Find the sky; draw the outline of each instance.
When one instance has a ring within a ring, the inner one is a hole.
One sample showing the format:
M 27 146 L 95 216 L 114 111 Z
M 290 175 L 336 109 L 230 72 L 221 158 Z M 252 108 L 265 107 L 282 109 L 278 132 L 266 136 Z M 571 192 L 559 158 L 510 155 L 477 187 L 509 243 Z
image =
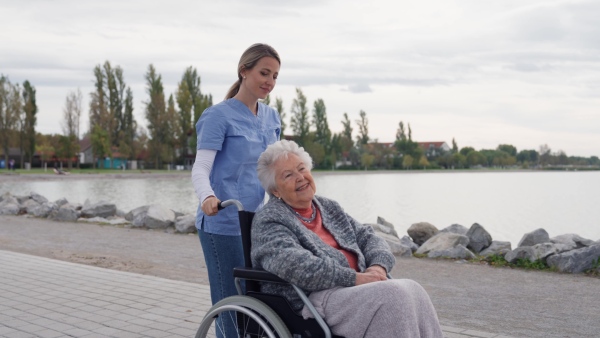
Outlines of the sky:
M 89 95 L 93 90 L 93 67 L 106 61 L 123 69 L 125 82 L 133 90 L 135 106 L 134 114 L 139 125 L 145 125 L 144 109 L 147 98 L 144 74 L 152 63 L 161 75 L 167 96 L 174 93 L 184 71 L 189 66 L 195 67 L 201 77 L 203 93 L 213 95 L 214 103 L 220 102 L 237 77 L 237 64 L 244 50 L 255 42 L 268 43 L 279 52 L 282 62 L 279 77 L 271 98 L 279 97 L 283 100 L 288 126 L 292 102 L 299 87 L 306 95 L 311 112 L 315 100 L 324 99 L 331 131 L 341 132 L 344 112 L 353 121 L 358 120 L 360 110 L 366 111 L 370 139 L 393 143 L 400 120 L 411 126 L 413 141 L 456 141 L 459 148 L 494 149 L 500 144 L 511 144 L 519 150 L 536 149 L 546 143 L 553 152 L 564 151 L 570 156 L 600 156 L 600 26 L 596 17 L 600 10 L 600 1 L 503 0 L 499 1 L 462 0 L 416 1 L 295 0 L 281 1 L 256 0 L 182 1 L 82 1 L 0 0 L 0 72 L 14 84 L 29 80 L 36 88 L 39 108 L 37 130 L 43 133 L 62 133 L 62 116 L 67 94 L 80 89 L 83 95 L 82 131 L 88 128 Z

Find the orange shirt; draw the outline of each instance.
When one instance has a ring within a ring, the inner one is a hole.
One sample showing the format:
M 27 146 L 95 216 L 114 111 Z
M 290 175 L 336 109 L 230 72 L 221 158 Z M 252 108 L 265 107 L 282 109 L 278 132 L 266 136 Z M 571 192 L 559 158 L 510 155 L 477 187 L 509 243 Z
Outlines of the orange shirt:
M 359 272 L 358 268 L 357 257 L 353 252 L 346 250 L 339 246 L 339 245 L 331 233 L 327 229 L 322 226 L 322 220 L 320 210 L 315 206 L 316 210 L 316 214 L 315 219 L 311 222 L 306 222 L 300 218 L 300 220 L 307 228 L 319 236 L 319 238 L 329 245 L 343 253 L 346 257 L 351 268 Z M 304 218 L 310 218 L 312 214 L 312 208 L 304 209 L 298 209 L 292 208 L 297 212 Z

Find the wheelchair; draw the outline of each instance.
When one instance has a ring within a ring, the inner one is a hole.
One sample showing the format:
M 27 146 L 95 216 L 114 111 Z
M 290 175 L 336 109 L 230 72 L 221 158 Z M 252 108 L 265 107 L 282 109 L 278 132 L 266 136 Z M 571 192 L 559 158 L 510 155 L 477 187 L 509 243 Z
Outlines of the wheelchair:
M 236 267 L 233 272 L 238 295 L 226 298 L 211 307 L 204 317 L 196 334 L 196 338 L 216 337 L 217 332 L 224 332 L 221 322 L 218 318 L 228 318 L 235 324 L 238 338 L 344 338 L 332 335 L 330 329 L 311 303 L 306 295 L 300 288 L 281 279 L 275 275 L 263 270 L 252 268 L 250 255 L 251 247 L 250 233 L 254 213 L 244 210 L 242 204 L 236 200 L 222 201 L 219 207 L 221 209 L 234 204 L 238 209 L 244 257 L 244 267 Z M 306 320 L 294 311 L 285 298 L 260 292 L 260 282 L 282 283 L 291 285 L 314 317 Z M 242 279 L 245 283 L 245 294 L 241 285 Z

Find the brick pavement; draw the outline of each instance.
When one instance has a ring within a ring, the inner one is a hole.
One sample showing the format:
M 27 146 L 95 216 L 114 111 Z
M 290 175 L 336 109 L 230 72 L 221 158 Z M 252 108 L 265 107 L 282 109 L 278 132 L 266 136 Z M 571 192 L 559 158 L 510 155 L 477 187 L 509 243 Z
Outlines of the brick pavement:
M 210 306 L 210 294 L 208 286 L 78 264 L 0 250 L 0 337 L 12 338 L 29 337 L 89 337 L 193 337 L 203 316 Z M 485 337 L 501 338 L 505 336 L 483 332 L 444 326 L 444 332 L 447 338 Z

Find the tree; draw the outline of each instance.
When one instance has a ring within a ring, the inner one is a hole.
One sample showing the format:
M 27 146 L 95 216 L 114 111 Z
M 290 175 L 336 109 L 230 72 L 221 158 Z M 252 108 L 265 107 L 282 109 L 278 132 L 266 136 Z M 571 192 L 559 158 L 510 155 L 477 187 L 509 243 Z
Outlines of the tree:
M 516 157 L 517 155 L 517 150 L 514 146 L 506 144 L 500 144 L 497 148 L 498 151 L 503 151 L 510 155 L 511 156 Z
M 270 94 L 269 94 L 265 97 L 266 98 L 262 100 L 262 103 L 268 106 L 270 106 L 271 103 L 270 98 Z
M 467 153 L 466 152 L 466 162 L 469 167 L 472 167 L 485 164 L 486 160 L 484 156 L 479 152 L 473 149 Z M 464 156 L 465 154 L 463 154 L 463 149 L 468 148 L 466 147 L 462 148 L 460 153 Z
M 90 132 L 95 125 L 99 125 L 108 132 L 109 141 L 110 147 L 128 148 L 132 148 L 132 136 L 135 132 L 136 124 L 133 114 L 133 95 L 130 87 L 126 86 L 124 79 L 124 72 L 120 66 L 112 67 L 109 61 L 105 61 L 103 65 L 98 64 L 93 70 L 95 79 L 94 84 L 95 90 L 91 94 L 89 115 L 90 121 Z
M 476 150 L 472 147 L 464 147 L 460 149 L 460 153 L 465 156 L 466 156 L 471 152 Z
M 112 153 L 110 143 L 110 139 L 108 131 L 105 130 L 98 124 L 93 127 L 91 134 L 92 151 L 94 159 L 94 168 L 95 164 L 99 158 L 110 157 L 112 156 Z
M 196 149 L 196 135 L 194 126 L 204 110 L 212 105 L 212 95 L 203 95 L 201 91 L 201 80 L 196 69 L 190 66 L 184 72 L 178 85 L 178 89 L 176 93 L 176 99 L 179 110 L 179 129 L 177 132 L 178 143 L 182 150 L 181 154 L 185 157 L 191 153 Z
M 296 88 L 296 92 L 297 96 L 293 101 L 291 109 L 292 116 L 291 117 L 291 125 L 293 132 L 297 139 L 299 145 L 302 146 L 307 142 L 307 138 L 309 131 L 310 125 L 309 123 L 308 110 L 306 106 L 306 98 L 300 88 Z
M 429 167 L 429 161 L 428 161 L 426 156 L 421 156 L 419 160 L 419 165 L 423 167 L 424 170 L 428 165 Z
M 64 135 L 64 139 L 61 139 L 61 145 L 60 149 L 61 157 L 66 157 L 68 160 L 68 168 L 72 170 L 72 159 L 79 150 L 78 139 L 79 141 L 79 131 L 81 111 L 82 109 L 81 104 L 82 98 L 80 90 L 73 91 L 68 94 L 66 98 L 65 106 L 63 110 L 63 119 L 62 126 Z
M 180 144 L 178 143 L 179 141 L 178 134 L 181 129 L 180 122 L 175 106 L 175 102 L 172 94 L 169 97 L 166 115 L 167 130 L 166 133 L 167 135 L 165 139 L 166 143 L 167 144 L 163 144 L 163 150 L 165 157 L 169 159 L 170 161 L 174 161 L 177 154 L 174 150 L 179 149 Z
M 360 119 L 355 121 L 357 123 L 359 130 L 359 134 L 357 137 L 357 144 L 362 145 L 363 145 L 367 144 L 369 140 L 368 131 L 368 120 L 366 116 L 366 112 L 362 110 L 359 111 Z
M 315 142 L 323 146 L 325 152 L 330 152 L 331 134 L 327 119 L 326 107 L 324 101 L 321 99 L 319 99 L 314 102 L 313 118 L 312 122 L 315 128 Z
M 413 163 L 413 157 L 409 155 L 405 155 L 404 157 L 403 155 L 402 165 L 404 168 L 409 169 L 412 167 Z
M 407 138 L 405 132 L 404 124 L 401 120 L 399 123 L 399 126 L 396 133 L 396 141 L 405 141 Z
M 36 91 L 35 87 L 31 85 L 29 81 L 26 80 L 23 84 L 23 90 L 22 95 L 24 104 L 23 108 L 25 116 L 24 131 L 24 151 L 29 163 L 32 163 L 33 157 L 35 153 L 36 146 L 35 127 L 37 123 L 36 115 L 38 110 L 36 100 Z
M 275 107 L 274 107 L 278 112 L 280 117 L 281 125 L 281 131 L 280 136 L 282 140 L 284 137 L 284 132 L 287 126 L 285 122 L 286 115 L 284 110 L 283 101 L 280 97 L 276 97 L 275 103 Z
M 550 147 L 546 144 L 542 145 L 541 144 L 539 151 L 539 159 L 540 165 L 544 165 L 549 164 L 551 155 L 551 151 Z
M 453 154 L 458 152 L 458 146 L 454 138 L 452 140 L 452 152 Z
M 13 135 L 15 127 L 17 127 L 21 116 L 23 105 L 20 93 L 19 85 L 14 85 L 4 76 L 0 76 L 0 143 L 4 153 L 5 163 L 8 163 L 8 156 L 11 140 L 11 136 Z

